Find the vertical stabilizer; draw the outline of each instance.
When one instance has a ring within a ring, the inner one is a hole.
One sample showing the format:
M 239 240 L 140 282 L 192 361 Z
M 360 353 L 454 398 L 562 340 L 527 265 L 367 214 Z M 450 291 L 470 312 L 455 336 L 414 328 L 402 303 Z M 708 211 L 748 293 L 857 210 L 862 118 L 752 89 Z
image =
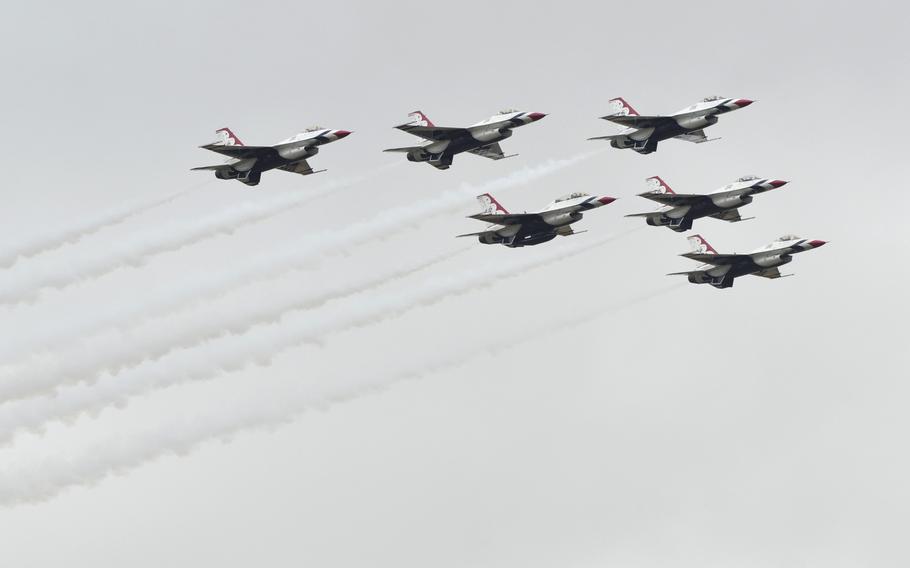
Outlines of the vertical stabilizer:
M 508 214 L 508 212 L 489 192 L 476 197 L 482 209 L 482 214 Z

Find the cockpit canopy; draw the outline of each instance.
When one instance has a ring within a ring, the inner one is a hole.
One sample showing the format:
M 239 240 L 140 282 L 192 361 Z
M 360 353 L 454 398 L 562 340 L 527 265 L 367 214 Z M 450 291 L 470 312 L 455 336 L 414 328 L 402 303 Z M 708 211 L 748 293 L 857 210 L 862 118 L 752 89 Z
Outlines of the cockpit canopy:
M 499 111 L 499 114 L 502 115 L 512 114 L 518 112 L 517 109 L 512 108 L 508 108 Z
M 710 96 L 703 99 L 702 102 L 711 102 L 724 99 L 725 97 L 714 95 L 715 96 Z
M 569 194 L 561 196 L 554 201 L 557 203 L 582 197 L 588 197 L 590 194 L 583 192 L 574 192 Z
M 316 125 L 314 125 L 305 129 L 304 132 L 313 132 L 321 130 L 324 130 L 324 127 Z
M 758 176 L 752 175 L 747 175 L 742 177 L 741 177 L 736 181 L 741 182 L 745 182 L 752 181 L 760 179 Z
M 794 234 L 785 234 L 777 239 L 777 241 L 781 242 L 785 241 L 798 240 L 800 239 L 800 237 Z

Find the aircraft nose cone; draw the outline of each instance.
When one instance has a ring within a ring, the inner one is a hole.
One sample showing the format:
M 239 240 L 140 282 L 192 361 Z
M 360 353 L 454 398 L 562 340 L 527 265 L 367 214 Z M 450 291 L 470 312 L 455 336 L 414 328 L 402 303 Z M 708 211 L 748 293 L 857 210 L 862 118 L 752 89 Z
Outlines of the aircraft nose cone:
M 533 121 L 537 121 L 547 116 L 546 114 L 537 112 L 533 112 L 528 114 L 529 118 Z
M 778 188 L 783 186 L 787 184 L 788 182 L 789 181 L 781 180 L 773 180 L 769 182 L 771 186 L 775 187 L 773 188 Z
M 606 196 L 605 196 L 598 198 L 598 200 L 602 205 L 607 205 L 615 201 L 617 198 Z
M 822 246 L 826 244 L 826 241 L 820 240 L 813 240 L 809 243 L 813 248 L 817 248 Z
M 351 131 L 343 130 L 334 130 L 334 135 L 339 139 L 343 138 L 351 134 Z
M 739 99 L 735 101 L 734 102 L 734 106 L 735 104 L 738 108 L 742 108 L 748 106 L 754 102 L 753 100 L 745 99 Z

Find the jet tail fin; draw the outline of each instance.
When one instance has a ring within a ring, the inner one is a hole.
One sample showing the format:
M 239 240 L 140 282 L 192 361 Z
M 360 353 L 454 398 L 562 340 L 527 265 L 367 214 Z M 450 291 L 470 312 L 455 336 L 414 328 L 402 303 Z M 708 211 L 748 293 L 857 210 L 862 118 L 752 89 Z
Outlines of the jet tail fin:
M 699 234 L 688 237 L 688 240 L 693 253 L 708 254 L 718 254 L 716 250 Z
M 485 193 L 476 197 L 482 209 L 481 214 L 508 214 L 508 212 L 490 193 Z
M 621 97 L 617 97 L 609 101 L 612 110 L 611 115 L 622 115 L 639 116 L 639 114 L 626 100 Z
M 408 124 L 419 126 L 431 127 L 435 127 L 434 123 L 420 110 L 412 111 L 408 116 L 413 120 Z
M 663 180 L 658 176 L 653 176 L 646 179 L 649 191 L 653 193 L 675 194 L 671 187 Z
M 244 146 L 244 143 L 227 127 L 216 130 L 218 137 L 218 139 L 215 144 L 229 146 Z

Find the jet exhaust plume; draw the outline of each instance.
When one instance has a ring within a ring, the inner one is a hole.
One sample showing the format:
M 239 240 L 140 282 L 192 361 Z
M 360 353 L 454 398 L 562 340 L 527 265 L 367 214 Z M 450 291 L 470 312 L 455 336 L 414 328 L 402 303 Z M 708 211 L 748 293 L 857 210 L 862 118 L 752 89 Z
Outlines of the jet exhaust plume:
M 288 241 L 242 264 L 238 263 L 222 271 L 207 271 L 183 278 L 177 287 L 147 291 L 144 296 L 117 302 L 106 302 L 92 310 L 88 319 L 79 320 L 74 318 L 59 322 L 36 335 L 12 338 L 1 350 L 17 352 L 45 349 L 74 338 L 82 338 L 106 328 L 122 329 L 140 322 L 155 314 L 171 312 L 219 295 L 232 288 L 267 279 L 298 269 L 307 262 L 314 262 L 322 255 L 351 247 L 407 230 L 428 218 L 465 207 L 467 202 L 464 198 L 487 192 L 509 190 L 567 168 L 596 155 L 599 151 L 594 151 L 567 158 L 547 161 L 537 166 L 522 169 L 495 180 L 475 186 L 464 184 L 458 189 L 445 192 L 424 201 L 385 210 L 373 218 L 332 230 L 305 235 Z
M 61 390 L 52 397 L 33 398 L 0 406 L 0 441 L 7 439 L 19 428 L 40 429 L 45 422 L 58 418 L 71 419 L 86 411 L 97 411 L 111 405 L 123 406 L 131 396 L 187 381 L 212 379 L 225 371 L 238 370 L 255 363 L 266 364 L 285 350 L 307 342 L 318 344 L 326 335 L 362 326 L 376 324 L 419 307 L 437 303 L 447 298 L 490 286 L 498 280 L 515 277 L 536 268 L 578 255 L 618 237 L 605 237 L 578 247 L 554 247 L 539 256 L 474 267 L 460 274 L 434 277 L 389 294 L 349 298 L 332 311 L 298 313 L 291 317 L 285 312 L 277 310 L 257 315 L 255 320 L 243 322 L 243 326 L 258 325 L 245 334 L 221 336 L 199 344 L 197 348 L 176 350 L 157 361 L 150 361 L 117 374 L 105 376 L 93 385 Z M 17 377 L 2 384 L 4 397 L 42 394 L 36 390 L 38 379 Z M 42 377 L 44 392 L 60 385 L 60 377 L 50 374 Z
M 112 209 L 92 218 L 82 219 L 70 226 L 61 228 L 52 233 L 34 236 L 29 240 L 23 243 L 15 243 L 15 248 L 0 251 L 0 268 L 11 268 L 23 260 L 69 245 L 77 243 L 86 237 L 107 228 L 124 222 L 131 218 L 163 205 L 169 204 L 205 183 L 173 193 L 161 199 L 155 200 L 140 204 L 130 204 L 120 208 Z
M 0 505 L 12 506 L 45 501 L 72 487 L 90 487 L 110 476 L 126 473 L 167 455 L 186 455 L 206 443 L 217 440 L 224 441 L 244 432 L 271 429 L 291 422 L 306 412 L 349 401 L 383 390 L 399 382 L 459 368 L 468 362 L 484 355 L 505 351 L 545 336 L 578 326 L 683 288 L 684 284 L 678 283 L 645 293 L 623 302 L 600 306 L 581 315 L 562 319 L 557 322 L 525 328 L 507 338 L 497 338 L 489 344 L 478 348 L 461 349 L 423 361 L 393 372 L 381 371 L 376 374 L 354 377 L 348 381 L 323 381 L 315 385 L 299 386 L 288 392 L 279 393 L 260 391 L 254 399 L 245 400 L 243 405 L 228 410 L 221 408 L 202 415 L 195 413 L 181 417 L 169 417 L 166 427 L 147 429 L 137 434 L 112 436 L 75 458 L 54 457 L 28 467 L 0 466 Z
M 32 364 L 6 365 L 0 368 L 0 401 L 29 396 L 53 393 L 59 386 L 93 381 L 107 371 L 106 381 L 121 382 L 117 374 L 129 371 L 140 364 L 152 362 L 178 349 L 182 350 L 227 335 L 237 335 L 248 331 L 256 325 L 275 323 L 292 312 L 313 309 L 334 300 L 357 294 L 396 280 L 402 279 L 447 261 L 467 251 L 469 247 L 462 247 L 430 258 L 411 261 L 399 259 L 399 265 L 380 273 L 371 272 L 358 279 L 351 279 L 341 284 L 326 282 L 319 288 L 303 292 L 297 288 L 285 289 L 269 295 L 261 301 L 235 304 L 230 310 L 214 310 L 200 317 L 167 325 L 135 330 L 128 334 L 114 338 L 103 336 L 96 341 L 87 340 L 68 349 L 55 351 L 52 357 L 40 357 Z M 0 439 L 2 439 L 2 425 L 8 405 L 0 405 Z M 33 400 L 33 407 L 40 400 Z
M 341 181 L 333 181 L 320 188 L 301 193 L 280 193 L 260 201 L 248 201 L 196 219 L 186 223 L 154 228 L 113 244 L 108 248 L 92 251 L 70 262 L 32 268 L 17 278 L 9 274 L 0 288 L 0 304 L 6 304 L 33 301 L 41 290 L 46 288 L 61 289 L 80 281 L 96 279 L 122 267 L 136 266 L 156 255 L 173 252 L 219 235 L 228 235 L 242 227 L 262 221 L 306 204 L 333 191 L 358 183 L 369 178 L 365 175 Z

